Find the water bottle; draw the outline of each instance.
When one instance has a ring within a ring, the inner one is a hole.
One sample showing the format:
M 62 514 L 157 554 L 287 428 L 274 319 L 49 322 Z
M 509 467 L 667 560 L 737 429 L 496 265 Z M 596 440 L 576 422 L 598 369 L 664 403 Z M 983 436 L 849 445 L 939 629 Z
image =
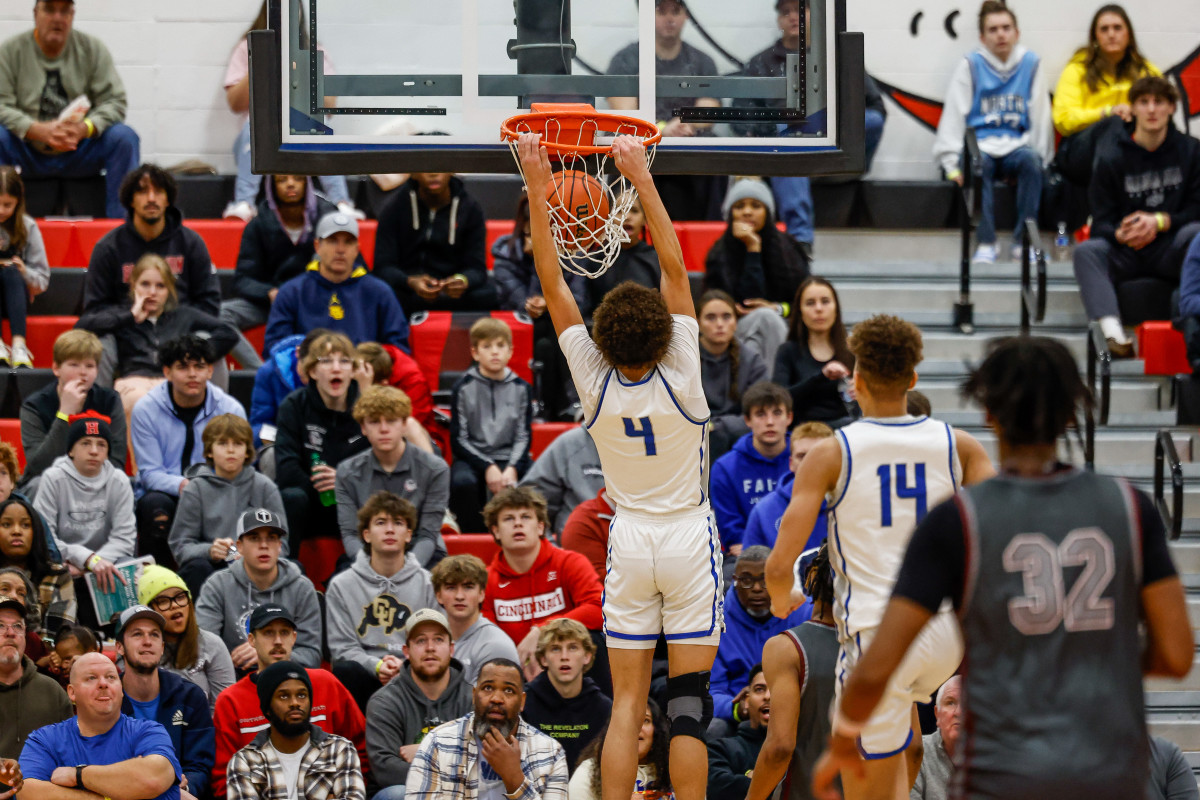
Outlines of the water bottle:
M 1054 242 L 1054 260 L 1058 262 L 1064 262 L 1069 260 L 1070 256 L 1070 239 L 1066 222 L 1059 222 Z
M 336 491 L 331 489 L 319 492 L 319 499 L 322 505 L 327 507 L 336 505 Z M 313 467 L 324 466 L 324 462 L 321 459 L 320 453 L 315 452 L 310 453 L 311 461 Z

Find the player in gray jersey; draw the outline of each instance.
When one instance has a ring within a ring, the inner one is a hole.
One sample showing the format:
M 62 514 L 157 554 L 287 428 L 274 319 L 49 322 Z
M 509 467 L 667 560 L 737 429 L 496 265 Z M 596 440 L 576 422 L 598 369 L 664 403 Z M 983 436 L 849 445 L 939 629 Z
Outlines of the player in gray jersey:
M 1057 462 L 1056 441 L 1075 420 L 1078 407 L 1092 401 L 1067 348 L 1050 338 L 1024 337 L 999 340 L 963 387 L 963 395 L 982 404 L 998 437 L 1001 475 L 964 491 L 931 511 L 914 533 L 878 634 L 847 682 L 834 716 L 830 748 L 818 766 L 813 789 L 817 797 L 837 797 L 830 783 L 839 771 L 863 769 L 854 739 L 916 636 L 947 597 L 957 610 L 964 634 L 963 729 L 951 791 L 953 798 L 1053 797 L 1057 800 L 1126 800 L 1143 797 L 1148 775 L 1148 751 L 1142 692 L 1142 675 L 1185 676 L 1191 666 L 1194 646 L 1182 586 L 1170 558 L 1162 523 L 1150 499 L 1120 479 L 1100 476 Z M 1139 643 L 1138 626 L 1145 622 L 1145 645 Z
M 763 667 L 772 699 L 772 717 L 753 772 L 747 800 L 812 800 L 811 786 L 812 770 L 830 732 L 829 710 L 834 698 L 836 661 L 840 647 L 833 616 L 834 580 L 827 543 L 802 555 L 798 569 L 805 595 L 813 600 L 812 619 L 771 638 L 763 649 Z

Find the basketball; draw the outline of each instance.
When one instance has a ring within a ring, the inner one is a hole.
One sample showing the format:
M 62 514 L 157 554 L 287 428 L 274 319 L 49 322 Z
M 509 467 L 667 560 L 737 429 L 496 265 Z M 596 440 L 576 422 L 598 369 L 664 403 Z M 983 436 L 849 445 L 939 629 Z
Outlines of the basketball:
M 588 251 L 602 243 L 604 224 L 610 213 L 609 193 L 599 179 L 583 171 L 575 170 L 564 170 L 554 174 L 546 192 L 552 219 L 560 229 L 562 241 L 583 251 Z

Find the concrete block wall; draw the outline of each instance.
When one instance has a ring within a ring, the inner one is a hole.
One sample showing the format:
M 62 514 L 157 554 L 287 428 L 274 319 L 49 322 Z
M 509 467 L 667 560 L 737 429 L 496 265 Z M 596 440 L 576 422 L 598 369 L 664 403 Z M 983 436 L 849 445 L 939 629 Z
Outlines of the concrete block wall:
M 104 39 L 113 54 L 130 96 L 128 122 L 141 133 L 144 158 L 168 165 L 194 157 L 212 164 L 221 172 L 233 172 L 231 145 L 241 123 L 226 107 L 222 82 L 230 52 L 257 12 L 261 0 L 81 0 L 77 6 L 76 27 Z M 867 70 L 890 84 L 939 101 L 958 58 L 977 43 L 977 4 L 953 0 L 847 0 L 850 29 L 865 31 Z M 321 0 L 322 39 L 338 72 L 375 71 L 384 63 L 392 68 L 436 69 L 457 61 L 460 38 L 457 29 L 461 5 L 457 0 Z M 1074 49 L 1085 42 L 1087 23 L 1100 0 L 1010 0 L 1022 27 L 1022 41 L 1042 56 L 1051 86 Z M 1127 3 L 1143 51 L 1163 70 L 1175 66 L 1200 47 L 1200 7 L 1195 0 L 1157 0 L 1153 3 Z M 777 36 L 772 0 L 689 0 L 693 15 L 725 49 L 744 61 Z M 635 5 L 628 0 L 574 0 L 573 15 L 582 57 L 602 70 L 634 25 Z M 930 154 L 933 135 L 893 104 L 873 173 L 875 177 L 916 179 L 936 177 Z M 480 0 L 480 41 L 508 38 L 512 9 L 510 0 Z M 0 7 L 0 39 L 31 29 L 33 0 L 11 0 Z M 684 39 L 714 55 L 721 70 L 733 68 L 688 26 Z M 414 11 L 405 25 L 396 25 L 396 6 L 412 4 Z M 495 59 L 480 54 L 480 64 L 496 69 Z M 1192 130 L 1200 129 L 1200 120 L 1192 119 Z

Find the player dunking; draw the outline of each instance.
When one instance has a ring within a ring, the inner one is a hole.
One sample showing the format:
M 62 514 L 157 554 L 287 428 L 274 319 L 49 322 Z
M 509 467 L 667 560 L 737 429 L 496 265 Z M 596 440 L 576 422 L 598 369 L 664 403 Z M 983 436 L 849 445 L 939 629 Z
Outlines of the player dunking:
M 835 717 L 829 752 L 820 761 L 814 787 L 819 797 L 837 797 L 829 785 L 834 774 L 859 774 L 861 763 L 853 740 L 910 654 L 910 644 L 948 598 L 959 614 L 966 646 L 961 757 L 950 796 L 960 798 L 1054 798 L 1058 800 L 1125 800 L 1143 797 L 1148 777 L 1148 744 L 1142 694 L 1142 674 L 1185 676 L 1193 660 L 1193 640 L 1183 588 L 1172 564 L 1159 516 L 1150 499 L 1118 478 L 1098 475 L 1057 462 L 1056 442 L 1090 398 L 1068 349 L 1050 338 L 1022 337 L 998 341 L 964 386 L 963 394 L 981 403 L 998 438 L 1001 474 L 934 508 L 915 531 L 877 635 L 845 685 Z M 1145 621 L 1145 645 L 1139 642 L 1139 621 Z
M 774 615 L 784 617 L 804 599 L 793 595 L 793 565 L 813 527 L 823 499 L 828 499 L 830 556 L 835 573 L 834 613 L 841 647 L 837 665 L 835 691 L 839 692 L 877 630 L 912 531 L 931 506 L 952 495 L 963 484 L 974 484 L 995 474 L 983 448 L 972 436 L 931 418 L 907 416 L 906 395 L 916 382 L 916 365 L 922 360 L 922 339 L 918 328 L 893 316 L 877 315 L 855 326 L 848 345 L 855 357 L 854 388 L 865 418 L 843 428 L 809 452 L 795 478 L 792 500 L 782 520 L 778 540 L 765 569 Z M 920 764 L 916 746 L 905 759 L 917 720 L 913 702 L 927 700 L 959 666 L 962 652 L 961 636 L 954 618 L 947 610 L 923 631 L 915 654 L 889 684 L 887 696 L 858 738 L 869 759 L 862 775 L 842 776 L 847 800 L 906 800 Z
M 614 163 L 639 195 L 661 267 L 661 293 L 627 282 L 609 292 L 594 313 L 593 337 L 589 335 L 555 255 L 546 196 L 552 173 L 547 154 L 534 133 L 520 136 L 518 154 L 527 185 L 534 258 L 543 294 L 601 459 L 608 495 L 618 508 L 610 527 L 603 613 L 614 691 L 612 714 L 601 765 L 603 800 L 630 800 L 636 778 L 638 730 L 643 721 L 650 684 L 653 650 L 661 632 L 667 638 L 669 663 L 667 714 L 671 724 L 670 769 L 675 796 L 681 800 L 703 800 L 707 781 L 707 751 L 702 737 L 713 714 L 708 678 L 724 623 L 719 583 L 721 552 L 703 484 L 708 408 L 701 383 L 697 321 L 679 242 L 648 170 L 643 146 L 631 137 L 616 137 L 612 146 Z

